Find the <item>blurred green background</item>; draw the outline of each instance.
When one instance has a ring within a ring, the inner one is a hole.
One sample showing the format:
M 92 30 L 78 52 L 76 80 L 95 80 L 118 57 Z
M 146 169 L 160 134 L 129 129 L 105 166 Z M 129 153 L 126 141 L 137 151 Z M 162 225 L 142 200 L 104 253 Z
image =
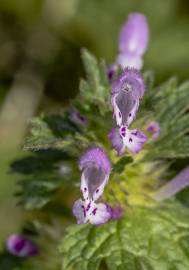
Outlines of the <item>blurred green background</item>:
M 45 112 L 62 109 L 77 92 L 79 78 L 84 75 L 80 55 L 80 47 L 86 47 L 98 57 L 103 58 L 109 63 L 113 62 L 116 57 L 118 44 L 117 40 L 120 27 L 127 17 L 128 13 L 136 11 L 142 12 L 147 16 L 150 27 L 150 44 L 144 60 L 144 69 L 154 70 L 157 84 L 171 76 L 177 75 L 180 81 L 189 78 L 189 2 L 185 0 L 160 0 L 156 1 L 148 0 L 67 0 L 0 0 L 0 7 L 0 221 L 0 241 L 5 239 L 7 235 L 15 231 L 24 218 L 24 213 L 16 208 L 13 195 L 16 191 L 15 184 L 18 176 L 10 174 L 9 165 L 14 159 L 27 154 L 21 148 L 31 117 L 41 112 Z

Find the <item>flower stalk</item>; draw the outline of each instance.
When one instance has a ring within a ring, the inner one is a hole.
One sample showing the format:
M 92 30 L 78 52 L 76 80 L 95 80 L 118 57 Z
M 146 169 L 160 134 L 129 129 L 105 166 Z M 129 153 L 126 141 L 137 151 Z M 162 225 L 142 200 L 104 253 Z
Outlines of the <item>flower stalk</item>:
M 175 177 L 162 187 L 153 195 L 154 199 L 158 201 L 162 201 L 171 197 L 175 195 L 179 192 L 185 188 L 189 186 L 189 166 L 183 170 Z

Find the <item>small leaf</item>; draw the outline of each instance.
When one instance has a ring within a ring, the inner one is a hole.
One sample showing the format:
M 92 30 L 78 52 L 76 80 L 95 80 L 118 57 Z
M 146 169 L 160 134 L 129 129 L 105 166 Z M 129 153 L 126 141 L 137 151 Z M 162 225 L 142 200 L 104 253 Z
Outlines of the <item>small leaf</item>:
M 85 49 L 83 49 L 82 52 L 82 57 L 87 77 L 87 80 L 81 80 L 80 87 L 80 95 L 82 95 L 78 97 L 79 101 L 82 102 L 83 106 L 87 109 L 91 109 L 91 104 L 95 104 L 98 108 L 101 115 L 103 115 L 108 111 L 111 109 L 109 104 L 110 100 L 110 86 L 107 77 L 106 66 L 104 62 L 105 61 L 98 62 L 95 57 L 91 54 Z

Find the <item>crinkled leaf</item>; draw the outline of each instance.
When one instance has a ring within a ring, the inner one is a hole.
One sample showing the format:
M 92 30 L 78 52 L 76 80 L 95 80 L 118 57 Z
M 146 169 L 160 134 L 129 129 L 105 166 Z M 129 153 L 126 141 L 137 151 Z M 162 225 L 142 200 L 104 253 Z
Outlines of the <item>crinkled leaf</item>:
M 189 130 L 189 118 L 187 110 L 189 109 L 188 101 L 189 95 L 189 82 L 184 82 L 181 86 L 177 86 L 177 82 L 174 78 L 170 80 L 165 84 L 157 89 L 157 93 L 156 94 L 160 99 L 157 105 L 157 109 L 154 115 L 154 119 L 160 123 L 160 135 L 157 141 L 153 142 L 153 151 L 146 154 L 149 159 L 154 157 L 159 159 L 164 158 L 183 158 L 189 156 L 189 138 L 188 134 Z
M 88 224 L 71 226 L 68 230 L 67 234 L 61 243 L 60 250 L 63 256 L 62 270 L 71 270 L 75 269 L 80 270 L 96 270 L 100 269 L 117 270 L 142 270 L 146 269 L 151 270 L 170 270 L 174 269 L 179 270 L 185 270 L 189 269 L 189 214 L 186 209 L 175 203 L 151 209 L 145 208 L 128 208 L 123 218 L 118 221 L 113 221 L 101 226 L 97 227 Z M 99 268 L 103 265 L 106 268 Z
M 30 133 L 25 143 L 24 148 L 28 150 L 35 150 L 46 149 L 54 147 L 59 147 L 59 145 L 66 145 L 66 142 L 65 137 L 70 134 L 72 135 L 77 132 L 79 132 L 78 128 L 75 124 L 70 121 L 69 117 L 70 116 L 66 113 L 62 114 L 55 114 L 34 118 L 31 123 L 32 127 Z
M 58 179 L 55 177 L 48 177 L 50 176 L 46 174 L 45 173 L 43 177 L 40 173 L 40 175 L 35 175 L 35 173 L 32 177 L 25 179 L 19 181 L 20 191 L 16 194 L 19 195 L 19 204 L 23 206 L 25 209 L 30 210 L 35 209 L 39 209 L 45 206 L 51 199 L 55 191 L 59 188 L 64 184 L 64 179 Z
M 78 102 L 82 102 L 83 106 L 84 107 L 89 110 L 92 108 L 90 108 L 91 104 L 95 104 L 98 108 L 100 113 L 103 115 L 108 111 L 110 111 L 110 105 L 109 107 L 110 99 L 110 86 L 107 79 L 107 75 L 106 66 L 104 62 L 105 61 L 98 62 L 95 57 L 91 54 L 85 49 L 83 49 L 82 52 L 82 57 L 86 73 L 87 79 L 87 80 L 82 79 L 80 85 L 80 95 L 78 99 Z
M 64 186 L 69 182 L 69 184 L 73 183 L 73 179 L 77 177 L 77 170 L 75 170 L 75 162 L 73 165 L 68 154 L 59 150 L 44 150 L 33 153 L 29 156 L 13 162 L 11 166 L 12 172 L 22 173 L 25 176 L 18 182 L 19 186 L 19 189 L 17 193 L 19 196 L 19 202 L 24 208 L 28 210 L 35 209 L 39 209 L 43 207 L 52 200 L 52 198 L 56 191 Z

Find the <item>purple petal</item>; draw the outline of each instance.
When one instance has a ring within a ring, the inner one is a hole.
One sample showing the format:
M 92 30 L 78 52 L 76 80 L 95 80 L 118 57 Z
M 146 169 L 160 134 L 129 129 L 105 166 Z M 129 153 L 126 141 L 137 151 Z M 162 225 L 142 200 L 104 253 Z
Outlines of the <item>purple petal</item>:
M 139 104 L 139 100 L 138 99 L 134 99 L 133 96 L 125 91 L 121 91 L 119 94 L 113 95 L 112 100 L 112 104 L 114 113 L 113 116 L 115 118 L 117 126 L 126 125 L 130 125 L 128 124 L 132 122 L 130 120 L 135 118 L 136 113 L 138 109 Z
M 111 215 L 106 204 L 100 203 L 98 204 L 94 204 L 91 212 L 89 216 L 89 220 L 91 224 L 98 225 L 104 224 L 108 222 L 108 221 L 111 217 Z
M 146 130 L 150 132 L 150 134 L 151 132 L 153 136 L 152 137 L 153 140 L 156 140 L 158 138 L 160 131 L 160 126 L 158 122 L 152 121 L 154 122 L 149 123 L 149 125 L 148 125 Z
M 136 55 L 132 53 L 125 52 L 123 53 L 119 53 L 117 58 L 116 63 L 122 67 L 123 69 L 126 68 L 134 68 L 138 70 L 140 70 L 141 69 L 143 64 L 143 60 L 141 56 Z
M 143 14 L 139 13 L 133 13 L 129 14 L 128 19 L 124 24 L 121 30 L 119 40 L 119 48 L 120 52 L 126 52 L 141 56 L 143 55 L 147 47 L 149 38 L 149 31 L 148 24 L 146 18 Z
M 123 72 L 112 84 L 112 95 L 118 94 L 122 91 L 124 91 L 131 94 L 133 97 L 133 98 L 137 99 L 141 98 L 144 94 L 145 88 L 143 79 L 140 73 L 136 69 L 130 68 L 126 68 Z
M 155 193 L 154 198 L 155 199 L 158 201 L 161 201 L 169 198 L 173 196 L 179 192 L 183 189 L 189 186 L 189 166 L 183 170 L 175 177 L 162 187 Z
M 75 202 L 72 209 L 73 214 L 76 218 L 77 220 L 77 224 L 82 224 L 86 223 L 88 219 L 87 220 L 85 207 L 85 202 L 84 202 L 80 199 L 76 201 Z
M 97 167 L 93 164 L 90 163 L 83 171 L 81 178 L 81 190 L 83 194 L 84 199 L 87 200 L 92 200 L 96 201 L 101 196 L 108 181 L 109 177 L 109 175 L 105 174 L 101 167 Z
M 87 119 L 83 116 L 81 115 L 79 111 L 78 111 L 75 110 L 71 112 L 70 116 L 70 120 L 76 124 L 76 125 L 85 126 L 87 123 Z
M 127 129 L 126 134 L 125 138 L 124 136 L 123 139 L 124 144 L 132 153 L 136 154 L 139 153 L 142 149 L 144 144 L 147 140 L 147 136 L 143 133 L 136 129 L 135 130 L 131 130 Z
M 38 250 L 37 246 L 33 244 L 30 240 L 25 237 L 21 235 L 17 235 L 16 234 L 9 236 L 9 237 L 6 242 L 6 245 L 7 249 L 11 254 L 19 257 L 23 257 L 34 256 L 38 255 Z
M 110 211 L 111 219 L 115 220 L 120 219 L 123 215 L 123 208 L 119 206 L 115 207 L 110 207 L 112 206 L 107 205 L 108 209 L 109 213 Z
M 103 169 L 105 173 L 109 175 L 111 168 L 110 162 L 106 154 L 102 148 L 96 147 L 97 148 L 92 148 L 85 152 L 80 159 L 79 164 L 79 166 L 80 170 L 84 170 L 85 168 L 89 166 L 89 164 L 96 164 L 94 165 Z
M 124 152 L 125 148 L 123 142 L 123 140 L 120 134 L 119 128 L 112 128 L 112 129 L 109 134 L 109 138 L 111 142 L 112 146 L 117 152 L 118 155 L 122 155 Z
M 117 66 L 116 64 L 113 64 L 109 65 L 107 69 L 107 73 L 109 81 L 111 81 L 113 79 L 118 67 Z
M 108 181 L 111 168 L 109 159 L 108 158 L 104 151 L 100 148 L 93 148 L 89 150 L 81 157 L 79 164 L 80 169 L 82 170 L 81 181 L 81 191 L 85 200 L 96 200 L 102 195 L 104 188 Z

